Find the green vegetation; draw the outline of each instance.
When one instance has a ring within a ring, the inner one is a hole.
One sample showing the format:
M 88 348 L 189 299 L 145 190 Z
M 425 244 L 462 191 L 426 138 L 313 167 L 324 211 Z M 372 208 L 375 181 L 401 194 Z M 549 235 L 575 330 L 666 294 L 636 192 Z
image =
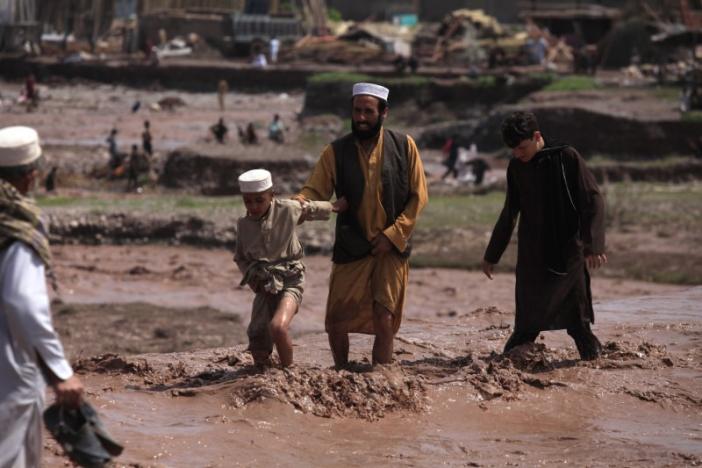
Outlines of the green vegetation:
M 666 86 L 660 86 L 653 91 L 653 95 L 657 98 L 662 100 L 671 101 L 680 101 L 681 91 L 680 87 Z
M 476 79 L 475 83 L 480 87 L 492 87 L 496 85 L 496 80 L 495 76 L 489 75 L 481 75 Z
M 310 153 L 315 157 L 318 157 L 322 150 L 330 141 L 328 136 L 313 132 L 302 132 L 296 144 L 302 149 Z M 350 132 L 350 121 L 348 124 L 348 129 Z
M 338 83 L 375 82 L 389 86 L 400 86 L 405 85 L 420 86 L 429 84 L 431 80 L 429 78 L 421 76 L 410 76 L 395 78 L 379 78 L 368 75 L 356 73 L 336 72 L 326 72 L 312 75 L 308 79 L 308 83 L 313 84 Z
M 243 203 L 239 196 L 223 197 L 212 197 L 181 195 L 166 196 L 162 195 L 122 196 L 117 195 L 109 197 L 98 195 L 78 197 L 64 196 L 37 196 L 37 204 L 48 212 L 63 210 L 100 214 L 125 213 L 152 214 L 156 216 L 164 216 L 172 214 L 191 214 L 205 217 L 226 211 L 238 216 L 243 210 Z
M 664 168 L 678 165 L 688 163 L 692 160 L 690 156 L 684 156 L 677 154 L 672 154 L 659 158 L 647 160 L 638 160 L 616 159 L 605 155 L 597 154 L 588 159 L 588 163 L 589 167 L 616 165 L 620 165 L 629 167 L 646 168 Z
M 372 78 L 368 75 L 356 73 L 338 72 L 327 72 L 321 73 L 314 74 L 308 78 L 308 82 L 314 84 L 318 84 L 338 82 L 349 82 L 353 83 L 357 82 L 368 81 Z
M 702 253 L 698 250 L 702 238 L 702 182 L 679 184 L 645 183 L 615 183 L 602 186 L 607 205 L 607 238 L 610 263 L 599 275 L 680 284 L 702 284 Z M 414 235 L 415 247 L 411 262 L 415 267 L 443 267 L 469 269 L 478 269 L 491 231 L 504 204 L 504 192 L 496 191 L 483 195 L 432 196 L 421 216 Z M 196 216 L 208 221 L 231 220 L 243 214 L 243 204 L 239 196 L 211 197 L 188 195 L 160 195 L 124 196 L 115 194 L 110 197 L 103 195 L 76 197 L 66 196 L 38 197 L 39 205 L 49 213 L 86 214 L 134 213 L 165 217 L 176 215 Z M 497 271 L 512 271 L 516 262 L 516 231 Z M 333 229 L 334 218 L 327 223 L 329 230 Z
M 681 118 L 683 121 L 696 122 L 702 122 L 702 111 L 695 110 L 697 111 L 689 111 L 681 114 Z
M 570 92 L 577 91 L 581 91 L 598 89 L 600 86 L 596 81 L 594 77 L 585 75 L 573 75 L 554 80 L 543 89 L 545 91 L 557 91 L 561 92 L 566 91 Z
M 691 229 L 702 233 L 702 183 L 669 184 L 655 183 L 613 183 L 601 187 L 606 195 L 608 222 L 610 226 L 635 225 L 649 229 L 661 226 L 672 228 Z M 421 216 L 420 230 L 463 228 L 491 229 L 496 221 L 504 202 L 504 193 L 500 191 L 483 195 L 433 196 Z
M 327 9 L 327 15 L 329 20 L 333 22 L 339 22 L 343 21 L 343 19 L 342 15 L 339 10 L 336 9 L 332 7 L 331 7 Z
M 608 225 L 618 228 L 635 226 L 639 228 L 650 229 L 663 226 L 669 229 L 682 230 L 689 230 L 693 232 L 702 232 L 702 184 L 698 183 L 676 184 L 642 183 L 616 183 L 604 187 L 607 195 L 607 215 Z
M 702 183 L 672 184 L 650 183 L 613 183 L 601 187 L 606 194 L 609 225 L 614 227 L 634 224 L 648 229 L 657 226 L 702 229 Z M 191 214 L 205 217 L 225 211 L 237 214 L 243 211 L 243 203 L 240 196 L 213 197 L 193 195 L 166 195 L 146 194 L 139 196 L 102 195 L 86 196 L 38 196 L 37 201 L 40 207 L 50 212 L 63 210 L 93 213 L 122 213 L 126 212 L 147 213 L 157 216 L 167 216 L 171 214 Z M 502 191 L 495 191 L 484 195 L 431 196 L 429 203 L 422 213 L 418 231 L 461 229 L 491 230 L 502 208 L 505 196 Z
M 483 196 L 476 195 L 454 196 L 435 196 L 431 197 L 428 205 L 421 215 L 420 229 L 429 229 L 480 227 L 491 228 L 495 222 L 504 203 L 504 192 L 492 192 Z
M 529 75 L 532 79 L 552 82 L 558 79 L 558 75 L 552 72 L 545 71 L 542 71 L 538 72 L 534 72 L 529 74 Z
M 702 284 L 702 256 L 698 247 L 702 230 L 702 183 L 695 182 L 682 184 L 644 183 L 622 183 L 608 184 L 602 187 L 606 195 L 607 213 L 607 236 L 610 264 L 599 274 L 604 276 L 676 284 Z M 422 214 L 415 236 L 416 246 L 411 262 L 414 267 L 440 267 L 470 269 L 478 269 L 493 226 L 502 207 L 504 195 L 501 191 L 482 196 L 439 196 L 430 198 L 430 203 Z M 496 271 L 513 271 L 516 261 L 516 231 L 506 252 Z

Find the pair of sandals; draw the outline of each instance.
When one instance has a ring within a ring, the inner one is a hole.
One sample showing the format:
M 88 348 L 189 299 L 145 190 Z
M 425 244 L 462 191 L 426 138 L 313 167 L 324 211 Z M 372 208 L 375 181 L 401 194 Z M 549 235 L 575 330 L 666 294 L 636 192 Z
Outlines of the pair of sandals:
M 82 467 L 96 468 L 105 466 L 112 458 L 120 455 L 124 448 L 108 434 L 95 409 L 87 402 L 83 401 L 78 408 L 69 408 L 63 405 L 54 404 L 45 410 L 43 417 L 47 429 L 61 446 L 72 461 Z

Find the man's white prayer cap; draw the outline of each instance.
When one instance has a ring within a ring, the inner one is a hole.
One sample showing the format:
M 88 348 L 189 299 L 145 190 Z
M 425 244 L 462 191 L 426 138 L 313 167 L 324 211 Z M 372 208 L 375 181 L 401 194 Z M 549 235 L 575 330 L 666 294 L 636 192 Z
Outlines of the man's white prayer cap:
M 353 85 L 352 97 L 359 95 L 368 95 L 376 97 L 382 100 L 387 102 L 389 94 L 389 89 L 385 87 L 376 84 L 360 82 Z
M 0 129 L 0 167 L 10 167 L 27 165 L 38 159 L 41 155 L 41 151 L 38 134 L 33 128 L 22 126 L 13 126 Z
M 269 189 L 273 186 L 271 173 L 264 169 L 253 169 L 255 170 L 250 170 L 240 175 L 238 179 L 241 193 L 258 193 L 263 192 Z

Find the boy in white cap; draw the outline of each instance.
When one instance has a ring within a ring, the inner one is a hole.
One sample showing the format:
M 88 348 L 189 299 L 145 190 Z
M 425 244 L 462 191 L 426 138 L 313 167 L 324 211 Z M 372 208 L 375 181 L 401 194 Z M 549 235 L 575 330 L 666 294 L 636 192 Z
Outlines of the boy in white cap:
M 287 367 L 293 363 L 292 341 L 288 331 L 289 325 L 302 300 L 305 267 L 301 260 L 304 252 L 294 228 L 305 220 L 327 220 L 332 212 L 345 210 L 345 200 L 337 200 L 334 204 L 327 202 L 305 202 L 276 198 L 274 194 L 271 173 L 263 169 L 255 169 L 244 173 L 238 178 L 247 214 L 238 220 L 236 250 L 234 259 L 243 274 L 242 285 L 248 284 L 256 294 L 252 309 L 251 321 L 247 330 L 250 351 L 257 366 L 267 364 L 275 343 L 282 367 Z
M 41 424 L 44 401 L 45 379 L 54 388 L 58 402 L 70 406 L 78 406 L 82 398 L 83 386 L 72 370 L 64 355 L 62 346 L 52 324 L 44 270 L 49 267 L 51 258 L 47 236 L 39 217 L 40 213 L 33 201 L 26 196 L 35 182 L 37 162 L 41 155 L 37 131 L 28 127 L 8 127 L 0 130 L 0 427 L 2 431 L 0 438 L 0 466 L 27 467 L 41 465 Z

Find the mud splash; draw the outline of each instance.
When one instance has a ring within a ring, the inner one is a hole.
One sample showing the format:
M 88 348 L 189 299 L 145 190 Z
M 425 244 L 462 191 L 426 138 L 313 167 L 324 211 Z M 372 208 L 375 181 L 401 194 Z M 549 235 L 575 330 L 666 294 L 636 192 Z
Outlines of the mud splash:
M 169 392 L 172 397 L 189 397 L 213 393 L 224 395 L 228 405 L 234 408 L 242 408 L 272 400 L 282 402 L 303 413 L 325 418 L 357 418 L 373 422 L 395 412 L 422 412 L 428 409 L 427 396 L 428 388 L 460 385 L 472 389 L 473 399 L 478 402 L 502 398 L 507 401 L 519 399 L 526 387 L 542 390 L 552 387 L 570 387 L 568 382 L 554 378 L 552 371 L 570 367 L 608 369 L 651 369 L 674 366 L 664 347 L 649 343 L 607 342 L 602 359 L 590 362 L 579 361 L 570 351 L 550 349 L 541 342 L 523 345 L 503 355 L 493 352 L 484 355 L 470 354 L 452 359 L 427 357 L 416 361 L 372 368 L 369 364 L 354 362 L 348 371 L 307 365 L 297 365 L 286 369 L 272 368 L 261 369 L 254 366 L 248 352 L 227 348 L 189 353 L 126 357 L 111 353 L 77 361 L 76 368 L 82 373 L 96 373 L 126 376 L 132 387 L 158 392 Z M 622 387 L 620 391 L 646 401 L 656 401 L 677 396 Z M 690 395 L 687 402 L 698 406 L 701 400 Z
M 227 389 L 233 406 L 240 408 L 248 404 L 271 398 L 290 404 L 300 411 L 320 417 L 352 417 L 375 421 L 394 411 L 404 411 L 419 412 L 426 408 L 426 390 L 421 377 L 408 375 L 398 366 L 384 366 L 372 372 L 352 372 L 345 370 L 337 371 L 329 369 L 299 367 L 288 369 L 272 369 L 262 374 L 253 376 L 234 383 Z

